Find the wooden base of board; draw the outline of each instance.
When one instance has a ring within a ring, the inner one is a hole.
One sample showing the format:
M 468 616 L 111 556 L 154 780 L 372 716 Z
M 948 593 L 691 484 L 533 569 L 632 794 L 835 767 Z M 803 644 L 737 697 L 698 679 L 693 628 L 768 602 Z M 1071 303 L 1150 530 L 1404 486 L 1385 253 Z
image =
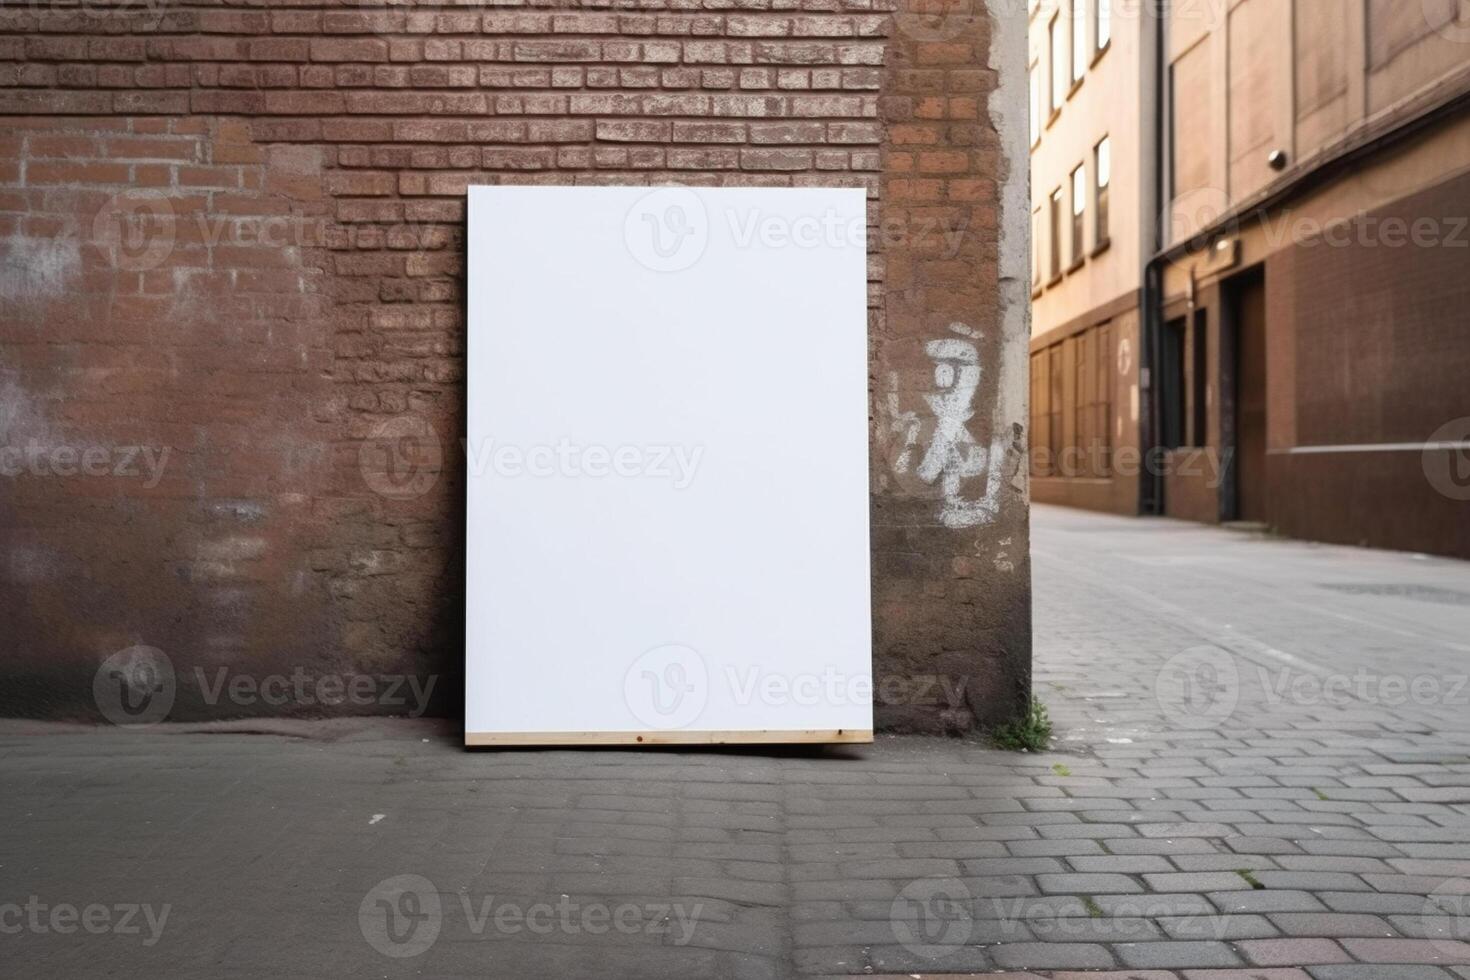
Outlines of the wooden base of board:
M 873 730 L 840 729 L 836 730 L 797 730 L 608 732 L 465 732 L 465 746 L 597 746 L 620 745 L 708 745 L 731 744 L 799 744 L 872 743 Z

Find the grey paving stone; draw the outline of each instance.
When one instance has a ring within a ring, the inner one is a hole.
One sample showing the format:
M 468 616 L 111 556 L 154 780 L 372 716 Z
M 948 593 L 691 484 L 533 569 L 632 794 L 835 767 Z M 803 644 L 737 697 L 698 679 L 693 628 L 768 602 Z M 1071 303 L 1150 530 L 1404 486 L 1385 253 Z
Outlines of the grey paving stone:
M 1143 878 L 1150 891 L 1165 892 L 1216 892 L 1234 890 L 1249 890 L 1255 888 L 1240 875 L 1229 871 L 1216 872 L 1145 874 Z
M 1246 970 L 1185 970 L 1182 975 L 1185 980 L 1312 980 L 1308 973 L 1298 968 L 1253 968 Z M 1170 979 L 1176 980 L 1178 974 Z
M 988 951 L 991 959 L 998 968 L 1005 970 L 1084 970 L 1107 969 L 1116 965 L 1114 958 L 1107 947 L 1093 944 L 1071 943 L 1020 943 L 993 947 Z
M 1153 855 L 1083 855 L 1067 857 L 1067 862 L 1076 872 L 1093 873 L 1139 874 L 1147 872 L 1169 872 L 1172 868 L 1171 864 L 1162 857 Z
M 1142 838 L 1107 838 L 1102 842 L 1109 852 L 1119 855 L 1160 855 L 1172 857 L 1195 855 L 1199 856 L 1219 854 L 1213 842 L 1205 839 L 1161 840 Z
M 1375 914 L 1380 915 L 1419 913 L 1424 909 L 1425 899 L 1418 895 L 1348 892 L 1320 892 L 1315 895 L 1334 912 Z
M 1013 857 L 1060 857 L 1071 858 L 1093 856 L 1107 856 L 1098 842 L 1091 839 L 1045 839 L 1023 840 L 1009 842 L 1004 845 Z M 1075 861 L 1067 862 L 1075 867 Z
M 1302 853 L 1303 845 L 1285 839 L 1262 837 L 1231 837 L 1224 841 L 1225 845 L 1237 853 L 1259 855 L 1292 854 Z
M 1176 942 L 1125 944 L 1114 947 L 1114 951 L 1125 966 L 1134 969 L 1182 969 L 1234 967 L 1244 965 L 1242 961 L 1228 944 L 1219 942 L 1180 941 Z
M 1192 854 L 1173 855 L 1171 858 L 1181 871 L 1194 872 L 1212 872 L 1248 870 L 1252 871 L 1277 870 L 1277 858 L 1251 855 L 1213 853 L 1196 855 Z
M 1314 980 L 1453 980 L 1452 975 L 1440 967 L 1420 965 L 1345 964 L 1329 966 L 1313 966 L 1308 971 Z
M 1112 893 L 1117 894 L 1143 892 L 1144 888 L 1133 879 L 1123 874 L 1087 873 L 1065 873 L 1061 874 L 1040 874 L 1036 876 L 1037 883 L 1043 892 L 1050 894 L 1077 894 Z
M 1470 964 L 1470 943 L 1444 939 L 1343 939 L 1342 944 L 1353 957 L 1362 962 L 1380 964 L 1422 964 L 1463 965 Z
M 1313 871 L 1342 872 L 1351 874 L 1384 873 L 1393 869 L 1379 858 L 1361 857 L 1308 855 L 1282 855 L 1276 861 L 1284 871 Z
M 1305 912 L 1326 910 L 1324 904 L 1312 893 L 1302 891 L 1253 890 L 1255 891 L 1210 893 L 1208 899 L 1223 912 L 1242 913 Z
M 1395 931 L 1384 919 L 1371 915 L 1331 913 L 1276 913 L 1268 917 L 1286 936 L 1313 937 L 1372 937 L 1385 938 L 1395 936 Z
M 1370 885 L 1360 877 L 1351 874 L 1328 872 L 1307 872 L 1267 871 L 1255 875 L 1267 889 L 1352 891 L 1356 890 L 1367 891 L 1372 890 Z
M 1280 933 L 1266 917 L 1257 915 L 1218 915 L 1166 916 L 1158 918 L 1158 924 L 1171 939 L 1184 940 L 1210 940 L 1231 942 L 1244 939 L 1262 939 L 1279 937 Z
M 1259 966 L 1302 966 L 1351 962 L 1349 955 L 1338 943 L 1325 939 L 1299 938 L 1282 938 L 1276 939 L 1243 941 L 1236 947 L 1249 963 Z

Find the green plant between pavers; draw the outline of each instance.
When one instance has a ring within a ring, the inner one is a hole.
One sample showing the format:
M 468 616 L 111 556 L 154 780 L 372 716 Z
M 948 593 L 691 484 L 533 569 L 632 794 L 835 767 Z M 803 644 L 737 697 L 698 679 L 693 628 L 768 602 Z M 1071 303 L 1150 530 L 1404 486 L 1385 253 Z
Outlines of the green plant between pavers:
M 1069 777 L 1073 774 L 1070 768 L 1063 764 L 1059 763 L 1052 766 L 1052 770 L 1054 774 L 1060 777 Z
M 1091 896 L 1084 896 L 1082 900 L 1084 908 L 1090 917 L 1095 918 L 1100 918 L 1104 916 L 1104 911 Z
M 1266 888 L 1265 884 L 1259 881 L 1251 870 L 1247 869 L 1239 869 L 1234 872 L 1251 886 L 1255 890 L 1263 890 Z
M 1049 747 L 1053 729 L 1046 707 L 1038 698 L 1031 697 L 1026 715 L 1019 720 L 998 726 L 990 732 L 990 739 L 993 745 L 1003 750 L 1040 752 Z

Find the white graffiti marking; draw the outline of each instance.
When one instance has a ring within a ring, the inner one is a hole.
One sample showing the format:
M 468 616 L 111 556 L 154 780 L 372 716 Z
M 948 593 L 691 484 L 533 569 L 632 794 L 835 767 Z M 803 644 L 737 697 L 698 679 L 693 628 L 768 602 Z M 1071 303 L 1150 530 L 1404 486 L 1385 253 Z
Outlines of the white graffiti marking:
M 911 464 L 913 449 L 917 442 L 921 427 L 921 422 L 917 412 L 901 410 L 898 372 L 890 372 L 887 405 L 891 420 L 890 425 L 891 431 L 903 437 L 902 448 L 893 465 L 896 473 L 903 474 L 908 472 Z
M 944 496 L 940 519 L 948 527 L 969 527 L 992 523 L 998 511 L 999 467 L 990 464 L 1003 458 L 1004 444 L 999 439 L 988 447 L 979 444 L 966 426 L 975 414 L 974 401 L 979 388 L 982 372 L 975 340 L 979 335 L 958 322 L 949 329 L 969 339 L 946 338 L 927 342 L 926 352 L 935 363 L 934 376 L 935 391 L 924 396 L 936 421 L 916 473 L 926 484 L 938 484 Z M 888 398 L 892 430 L 904 437 L 903 447 L 893 466 L 900 475 L 908 471 L 921 426 L 916 413 L 900 411 L 894 378 Z M 984 491 L 977 499 L 965 496 L 965 482 L 985 478 Z

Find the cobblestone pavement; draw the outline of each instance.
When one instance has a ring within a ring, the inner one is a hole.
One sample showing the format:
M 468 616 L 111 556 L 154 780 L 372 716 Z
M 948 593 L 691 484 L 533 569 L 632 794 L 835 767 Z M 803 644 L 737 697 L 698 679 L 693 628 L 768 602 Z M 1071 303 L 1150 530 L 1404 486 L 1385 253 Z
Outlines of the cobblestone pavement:
M 1004 754 L 970 742 L 884 736 L 873 747 L 778 751 L 463 751 L 444 726 L 420 720 L 267 726 L 279 733 L 0 728 L 0 975 L 22 977 L 237 977 L 722 978 L 965 973 L 1157 980 L 1466 980 L 1470 966 L 1470 566 L 1447 561 L 1283 542 L 1229 531 L 1038 508 L 1034 519 L 1038 692 L 1052 708 L 1060 739 L 1048 755 Z

